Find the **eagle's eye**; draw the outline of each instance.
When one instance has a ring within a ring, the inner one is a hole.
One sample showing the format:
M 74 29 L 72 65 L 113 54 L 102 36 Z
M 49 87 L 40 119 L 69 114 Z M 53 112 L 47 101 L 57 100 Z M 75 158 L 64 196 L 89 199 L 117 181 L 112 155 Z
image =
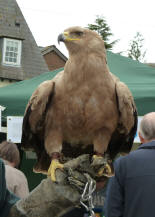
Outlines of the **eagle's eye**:
M 82 36 L 83 34 L 84 33 L 80 31 L 77 31 L 73 33 L 76 34 L 78 36 Z

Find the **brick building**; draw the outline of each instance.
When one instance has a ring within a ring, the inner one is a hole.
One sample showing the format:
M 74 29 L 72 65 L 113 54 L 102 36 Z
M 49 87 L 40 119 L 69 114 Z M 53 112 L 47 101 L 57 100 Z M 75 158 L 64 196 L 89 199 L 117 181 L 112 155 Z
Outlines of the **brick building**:
M 51 46 L 44 47 L 40 47 L 41 52 L 44 58 L 49 70 L 52 71 L 56 69 L 58 69 L 64 67 L 65 64 L 67 60 L 67 57 L 60 52 L 56 47 L 55 45 L 51 45 Z

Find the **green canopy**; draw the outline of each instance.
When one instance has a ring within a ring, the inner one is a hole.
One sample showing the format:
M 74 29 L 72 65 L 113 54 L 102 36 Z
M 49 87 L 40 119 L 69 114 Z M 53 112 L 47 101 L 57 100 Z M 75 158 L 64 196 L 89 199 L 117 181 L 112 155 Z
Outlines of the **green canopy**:
M 115 74 L 121 81 L 125 82 L 131 91 L 134 97 L 138 110 L 138 114 L 141 115 L 155 110 L 155 68 L 146 65 L 138 62 L 126 57 L 108 51 L 107 54 L 108 64 L 111 72 Z M 5 87 L 0 88 L 0 105 L 7 107 L 2 113 L 4 118 L 7 116 L 23 116 L 27 102 L 35 89 L 43 81 L 52 79 L 55 75 L 64 68 L 59 69 L 51 72 L 48 72 L 28 80 L 21 81 Z
M 47 72 L 28 80 L 20 81 L 22 82 L 17 82 L 13 84 L 3 87 L 0 88 L 0 105 L 1 105 L 7 108 L 2 112 L 3 121 L 5 121 L 6 117 L 9 116 L 23 116 L 27 103 L 33 92 L 37 87 L 39 84 L 46 80 L 50 80 L 51 79 L 59 72 L 63 70 L 63 68 L 61 68 L 59 69 L 51 72 Z
M 149 112 L 155 111 L 155 68 L 149 66 L 139 62 L 126 57 L 122 56 L 118 54 L 115 54 L 111 52 L 107 52 L 107 54 L 108 64 L 111 71 L 113 73 L 122 81 L 128 86 L 134 97 L 135 101 L 138 111 L 138 115 L 140 116 L 145 114 Z

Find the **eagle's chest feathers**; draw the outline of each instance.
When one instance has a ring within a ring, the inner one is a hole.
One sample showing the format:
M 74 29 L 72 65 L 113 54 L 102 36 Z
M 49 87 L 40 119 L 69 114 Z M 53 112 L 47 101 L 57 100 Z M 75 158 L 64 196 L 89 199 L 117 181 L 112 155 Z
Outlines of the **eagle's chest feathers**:
M 99 79 L 98 81 L 94 79 L 93 81 L 90 80 L 86 81 L 77 87 L 76 88 L 70 87 L 71 83 L 69 83 L 63 94 L 56 95 L 54 99 L 52 117 L 53 115 L 53 125 L 62 128 L 63 133 L 67 138 L 71 136 L 80 138 L 81 137 L 85 137 L 91 135 L 93 136 L 93 132 L 103 127 L 103 125 L 106 127 L 113 121 L 114 126 L 116 121 L 112 119 L 115 114 L 116 110 L 115 101 L 115 95 L 113 86 L 110 87 L 109 84 L 106 84 Z

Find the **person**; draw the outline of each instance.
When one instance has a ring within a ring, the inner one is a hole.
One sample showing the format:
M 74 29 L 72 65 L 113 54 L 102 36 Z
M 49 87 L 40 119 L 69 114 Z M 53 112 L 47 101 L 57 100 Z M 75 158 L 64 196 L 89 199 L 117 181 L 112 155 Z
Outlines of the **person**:
M 22 198 L 26 197 L 29 193 L 28 183 L 26 177 L 23 172 L 18 169 L 17 169 L 19 165 L 20 161 L 20 154 L 16 144 L 15 144 L 11 142 L 3 141 L 4 142 L 0 143 L 0 159 L 1 157 L 4 162 L 5 166 L 5 172 L 6 184 L 9 191 L 10 191 L 20 198 Z
M 17 197 L 8 190 L 6 186 L 5 173 L 5 167 L 3 162 L 0 158 L 0 217 L 7 217 L 9 213 L 11 208 L 19 199 L 18 197 Z
M 109 181 L 107 189 L 105 205 L 105 216 L 108 217 L 147 217 L 145 216 L 154 217 L 155 215 L 155 203 L 154 205 L 155 197 L 155 111 L 144 115 L 140 124 L 139 136 L 141 143 L 137 150 L 131 152 L 127 155 L 116 159 L 114 164 L 115 174 Z

